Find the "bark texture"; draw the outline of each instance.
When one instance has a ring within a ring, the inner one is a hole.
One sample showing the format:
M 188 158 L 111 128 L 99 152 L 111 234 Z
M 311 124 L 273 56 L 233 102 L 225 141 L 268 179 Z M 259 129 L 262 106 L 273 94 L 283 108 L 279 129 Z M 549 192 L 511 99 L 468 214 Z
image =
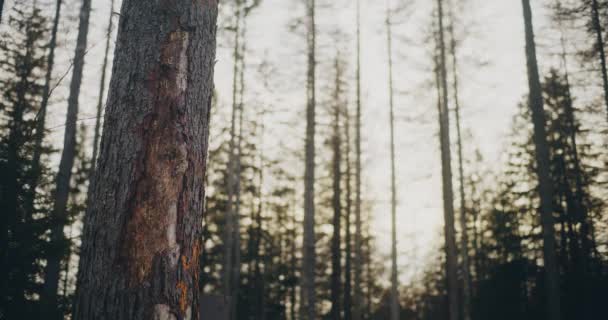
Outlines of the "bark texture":
M 205 165 L 207 156 L 209 120 L 213 86 L 213 70 L 215 62 L 217 4 L 215 0 L 142 1 L 126 0 L 122 4 L 112 78 L 110 86 L 99 160 L 90 191 L 88 209 L 85 217 L 82 249 L 75 301 L 74 319 L 199 319 L 199 258 L 201 247 L 201 224 L 203 209 Z
M 79 26 L 73 64 L 73 70 L 69 94 L 64 136 L 64 143 L 55 184 L 55 188 L 53 212 L 54 225 L 51 231 L 51 242 L 59 247 L 48 255 L 45 271 L 45 280 L 42 300 L 50 312 L 56 310 L 61 261 L 65 257 L 59 249 L 65 237 L 63 229 L 67 221 L 67 207 L 70 190 L 70 185 L 76 150 L 77 119 L 78 115 L 80 89 L 82 81 L 87 43 L 91 5 L 91 0 L 83 0 L 80 11 Z
M 536 165 L 536 170 L 539 184 L 538 189 L 540 197 L 540 212 L 543 237 L 543 253 L 545 272 L 545 280 L 547 303 L 547 319 L 559 320 L 561 316 L 560 305 L 559 271 L 557 265 L 555 235 L 552 199 L 554 192 L 549 169 L 550 158 L 545 126 L 546 120 L 537 60 L 532 17 L 532 13 L 529 0 L 522 0 L 525 28 L 526 50 L 527 65 L 529 88 L 529 106 L 531 110 L 534 129 L 534 137 Z
M 448 294 L 448 314 L 450 320 L 459 320 L 459 304 L 458 293 L 457 264 L 457 250 L 455 236 L 455 218 L 453 200 L 452 171 L 451 164 L 449 110 L 448 107 L 448 91 L 447 70 L 445 40 L 444 33 L 443 0 L 437 0 L 438 10 L 438 35 L 440 55 L 439 57 L 440 77 L 442 93 L 442 101 L 439 114 L 440 120 L 440 136 L 442 167 L 443 202 L 444 208 L 444 229 L 446 256 L 447 290 Z

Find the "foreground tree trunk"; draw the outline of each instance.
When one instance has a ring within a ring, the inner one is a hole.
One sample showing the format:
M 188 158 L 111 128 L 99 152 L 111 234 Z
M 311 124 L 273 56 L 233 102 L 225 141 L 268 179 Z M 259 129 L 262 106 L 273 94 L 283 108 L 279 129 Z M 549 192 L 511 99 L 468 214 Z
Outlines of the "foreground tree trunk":
M 73 165 L 76 154 L 76 139 L 80 89 L 82 81 L 86 50 L 89 25 L 89 19 L 91 8 L 91 0 L 83 0 L 81 8 L 78 33 L 73 65 L 73 72 L 70 87 L 64 137 L 64 142 L 56 180 L 53 211 L 54 224 L 49 238 L 56 248 L 48 256 L 45 271 L 45 279 L 43 295 L 41 299 L 49 312 L 56 310 L 58 294 L 58 289 L 61 261 L 64 257 L 61 247 L 65 238 L 63 229 L 67 221 L 67 209 Z
M 112 79 L 110 85 L 98 166 L 90 190 L 89 203 L 84 223 L 83 241 L 73 319 L 199 319 L 199 256 L 201 248 L 201 223 L 203 207 L 205 166 L 207 155 L 209 120 L 213 86 L 217 8 L 217 1 L 147 1 L 125 0 L 122 5 Z
M 348 108 L 345 108 L 344 122 L 345 132 L 345 155 L 346 169 L 345 176 L 346 192 L 345 225 L 345 254 L 344 277 L 344 291 L 343 296 L 344 320 L 352 320 L 352 271 L 352 242 L 351 227 L 352 205 L 352 187 L 351 178 L 352 174 L 350 153 L 351 155 L 351 145 L 350 122 L 350 114 Z
M 389 97 L 389 104 L 390 110 L 389 114 L 390 142 L 391 185 L 391 272 L 390 311 L 390 320 L 400 320 L 400 310 L 398 292 L 398 286 L 397 253 L 396 208 L 397 207 L 396 190 L 395 146 L 394 123 L 394 100 L 393 77 L 392 39 L 391 18 L 391 14 L 390 7 L 387 6 L 386 11 L 387 45 L 388 49 Z
M 308 35 L 307 33 L 308 54 L 307 91 L 306 130 L 305 155 L 304 219 L 304 225 L 302 265 L 301 308 L 301 319 L 313 320 L 316 319 L 315 278 L 315 206 L 314 192 L 315 174 L 315 114 L 316 100 L 315 91 L 316 57 L 316 35 L 315 12 L 315 0 L 307 0 Z
M 459 314 L 458 284 L 457 273 L 457 248 L 455 239 L 453 193 L 452 178 L 450 142 L 450 131 L 448 101 L 447 67 L 444 34 L 443 9 L 443 0 L 437 0 L 438 8 L 438 35 L 440 55 L 439 58 L 440 76 L 442 93 L 442 101 L 439 114 L 440 120 L 440 134 L 442 166 L 442 173 L 444 216 L 444 230 L 446 254 L 447 290 L 448 291 L 449 315 L 449 320 L 459 320 Z
M 553 188 L 549 170 L 550 158 L 545 126 L 546 122 L 544 110 L 542 92 L 537 61 L 531 8 L 529 0 L 522 0 L 525 27 L 526 49 L 527 66 L 529 87 L 529 106 L 531 110 L 534 129 L 534 138 L 536 163 L 539 186 L 541 223 L 543 234 L 543 250 L 545 274 L 545 280 L 547 303 L 547 319 L 559 320 L 561 315 L 560 308 L 560 298 L 559 271 L 557 266 L 553 208 Z

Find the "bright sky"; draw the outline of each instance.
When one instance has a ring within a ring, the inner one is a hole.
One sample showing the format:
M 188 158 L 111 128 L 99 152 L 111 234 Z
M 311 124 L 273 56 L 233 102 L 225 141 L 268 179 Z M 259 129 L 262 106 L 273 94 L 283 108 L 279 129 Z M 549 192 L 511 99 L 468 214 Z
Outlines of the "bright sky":
M 428 33 L 433 0 L 412 0 L 410 8 L 396 19 L 394 47 L 397 126 L 397 147 L 399 263 L 404 281 L 411 278 L 413 271 L 438 248 L 443 219 L 438 147 L 435 90 L 428 84 L 432 80 L 430 51 L 432 44 L 424 38 Z M 460 15 L 457 28 L 462 33 L 464 23 L 469 33 L 459 52 L 461 93 L 464 127 L 472 132 L 475 143 L 489 163 L 498 161 L 517 103 L 526 91 L 523 27 L 520 1 L 490 0 L 470 0 Z M 249 71 L 251 86 L 248 99 L 267 106 L 284 110 L 286 122 L 303 118 L 305 96 L 304 76 L 305 69 L 304 38 L 288 32 L 288 26 L 305 13 L 300 0 L 263 0 L 260 8 L 253 12 L 248 22 Z M 385 1 L 362 0 L 362 55 L 364 194 L 373 201 L 373 232 L 377 236 L 379 251 L 389 255 L 389 148 L 386 34 L 384 25 Z M 353 75 L 355 54 L 354 49 L 354 0 L 319 1 L 333 3 L 334 7 L 323 6 L 318 9 L 320 66 L 318 72 L 321 93 L 325 79 L 333 76 L 333 71 L 328 65 L 335 50 L 335 42 L 327 31 L 338 28 L 349 37 L 339 43 L 349 63 L 349 75 Z M 103 37 L 109 10 L 109 1 L 93 1 L 94 12 L 91 16 L 91 30 L 83 90 L 81 94 L 81 120 L 94 116 L 103 48 Z M 59 52 L 59 65 L 56 69 L 56 78 L 66 72 L 73 50 L 71 46 L 75 40 L 79 1 L 69 0 L 64 12 L 66 19 L 59 40 L 71 45 Z M 216 84 L 224 107 L 229 106 L 232 71 L 230 40 L 219 39 Z M 65 99 L 69 82 L 69 75 L 54 94 L 55 105 L 50 111 L 50 124 L 53 141 L 62 141 Z M 293 149 L 301 147 L 304 133 L 303 120 L 297 122 L 298 131 L 281 124 L 276 125 L 266 139 L 269 145 L 276 146 L 279 138 Z M 274 72 L 270 81 L 275 87 L 271 95 L 260 87 L 255 66 L 263 57 L 273 63 Z M 538 33 L 546 26 L 548 20 L 540 0 L 534 0 L 535 22 Z M 49 12 L 53 10 L 54 0 L 40 0 Z M 90 129 L 94 120 L 83 120 Z M 352 106 L 355 97 L 351 93 L 349 100 Z M 470 146 L 464 152 L 473 152 Z M 485 67 L 477 66 L 484 61 Z M 350 89 L 354 89 L 354 79 Z

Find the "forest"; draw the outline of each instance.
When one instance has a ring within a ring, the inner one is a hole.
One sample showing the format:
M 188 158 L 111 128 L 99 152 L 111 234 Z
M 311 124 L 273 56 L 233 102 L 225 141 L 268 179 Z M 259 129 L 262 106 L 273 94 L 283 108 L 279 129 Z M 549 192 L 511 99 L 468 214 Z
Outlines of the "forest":
M 0 0 L 0 320 L 42 319 L 265 320 L 606 320 L 608 281 L 608 72 L 607 64 L 608 0 L 531 0 L 509 1 L 459 0 Z

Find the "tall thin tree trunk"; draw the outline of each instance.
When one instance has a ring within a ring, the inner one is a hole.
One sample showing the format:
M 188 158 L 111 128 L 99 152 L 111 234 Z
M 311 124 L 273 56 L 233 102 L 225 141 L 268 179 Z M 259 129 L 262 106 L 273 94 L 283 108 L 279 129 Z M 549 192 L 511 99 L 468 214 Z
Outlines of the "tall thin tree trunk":
M 441 153 L 442 163 L 443 198 L 444 212 L 444 230 L 446 254 L 447 290 L 448 290 L 449 316 L 449 320 L 458 320 L 460 307 L 458 297 L 457 254 L 456 240 L 455 239 L 453 194 L 450 143 L 450 126 L 449 121 L 447 68 L 445 42 L 444 38 L 443 5 L 443 0 L 437 0 L 438 10 L 438 32 L 440 56 L 439 55 L 442 95 L 442 102 L 439 116 L 440 116 Z
M 362 320 L 362 309 L 363 305 L 362 292 L 362 264 L 363 260 L 361 246 L 362 248 L 361 203 L 361 118 L 361 111 L 362 107 L 361 98 L 361 34 L 360 29 L 361 19 L 360 0 L 357 0 L 356 7 L 356 39 L 357 45 L 356 54 L 357 58 L 356 67 L 356 109 L 355 132 L 355 147 L 356 151 L 355 170 L 355 232 L 354 277 L 353 314 L 353 320 Z
M 236 229 L 236 212 L 235 208 L 236 186 L 238 177 L 236 176 L 237 166 L 236 143 L 237 145 L 237 126 L 238 104 L 238 95 L 240 51 L 240 39 L 241 35 L 240 31 L 242 2 L 238 0 L 235 2 L 236 8 L 235 16 L 236 22 L 234 29 L 233 71 L 232 94 L 232 108 L 230 133 L 227 188 L 228 197 L 227 206 L 227 214 L 225 219 L 224 234 L 224 244 L 223 279 L 223 295 L 229 299 L 229 319 L 233 320 L 235 312 L 234 306 L 234 302 L 237 298 L 233 296 L 234 282 L 234 254 Z
M 106 39 L 104 55 L 102 66 L 97 106 L 96 115 L 93 144 L 93 151 L 91 161 L 90 176 L 91 178 L 95 170 L 98 153 L 99 142 L 101 134 L 101 120 L 103 109 L 104 98 L 106 83 L 107 67 L 108 63 L 112 32 L 113 28 L 114 0 L 111 0 L 110 13 L 106 33 Z
M 333 166 L 332 170 L 333 176 L 333 193 L 332 197 L 333 217 L 332 221 L 333 229 L 331 248 L 332 254 L 331 294 L 331 300 L 332 304 L 331 311 L 331 319 L 336 320 L 341 320 L 341 310 L 340 306 L 341 292 L 341 229 L 342 207 L 341 182 L 342 184 L 341 161 L 341 148 L 342 142 L 340 128 L 341 115 L 342 111 L 341 107 L 341 68 L 338 54 L 335 63 L 335 69 L 336 75 L 334 93 L 334 102 L 333 137 L 332 141 L 333 153 Z
M 550 158 L 545 126 L 546 122 L 543 104 L 542 92 L 537 61 L 531 8 L 529 0 L 522 0 L 525 27 L 526 51 L 528 78 L 530 94 L 529 99 L 529 106 L 531 110 L 534 132 L 535 153 L 539 186 L 541 223 L 543 234 L 543 250 L 545 273 L 545 281 L 547 300 L 547 318 L 553 320 L 559 320 L 561 316 L 560 307 L 560 297 L 559 270 L 557 265 L 555 232 L 553 212 L 553 200 L 554 192 L 549 169 L 550 163 Z
M 50 238 L 51 242 L 55 244 L 56 249 L 48 255 L 45 271 L 45 282 L 41 300 L 50 314 L 55 313 L 57 303 L 60 268 L 61 260 L 65 257 L 59 249 L 65 238 L 63 230 L 67 220 L 67 207 L 70 190 L 70 184 L 75 155 L 77 124 L 80 91 L 84 66 L 84 60 L 87 48 L 87 41 L 89 25 L 89 19 L 91 8 L 91 0 L 83 0 L 80 12 L 80 19 L 76 47 L 74 56 L 73 71 L 70 87 L 64 137 L 64 144 L 56 180 L 53 211 L 54 226 L 52 228 Z
M 204 199 L 204 185 L 209 133 L 209 120 L 213 89 L 213 71 L 215 60 L 217 1 L 180 0 L 169 3 L 149 1 L 123 0 L 111 83 L 98 164 L 91 189 L 84 224 L 83 239 L 73 319 L 199 319 L 199 259 L 201 248 L 201 223 Z
M 464 162 L 463 155 L 462 129 L 460 109 L 459 88 L 458 65 L 457 52 L 454 25 L 454 16 L 452 0 L 448 0 L 448 5 L 450 22 L 448 28 L 450 35 L 450 53 L 452 60 L 453 91 L 455 120 L 456 120 L 458 159 L 459 183 L 460 225 L 461 233 L 460 243 L 461 247 L 460 251 L 462 262 L 461 268 L 463 285 L 462 289 L 463 307 L 462 305 L 463 320 L 471 320 L 471 282 L 469 260 L 468 237 L 467 218 L 464 169 L 463 162 Z
M 389 88 L 389 112 L 390 144 L 391 186 L 391 284 L 390 307 L 390 320 L 400 320 L 400 310 L 398 292 L 398 288 L 397 251 L 397 233 L 396 220 L 397 200 L 395 155 L 394 112 L 393 66 L 392 47 L 391 13 L 390 3 L 391 2 L 387 1 L 386 18 L 388 58 L 388 72 L 389 76 L 388 80 Z
M 346 177 L 345 181 L 346 187 L 346 201 L 345 224 L 345 243 L 344 290 L 343 297 L 344 301 L 343 305 L 344 311 L 344 320 L 352 320 L 352 277 L 351 273 L 352 265 L 352 242 L 351 227 L 352 205 L 352 173 L 351 160 L 350 156 L 351 152 L 350 118 L 350 114 L 347 107 L 345 110 L 345 121 L 344 125 L 345 129 L 345 147 Z
M 2 21 L 3 12 L 4 4 L 4 0 L 0 0 L 0 24 Z
M 301 319 L 313 320 L 316 319 L 315 275 L 315 267 L 316 263 L 315 250 L 315 197 L 314 193 L 315 173 L 315 117 L 316 97 L 315 93 L 316 63 L 316 34 L 315 11 L 315 0 L 308 0 L 307 5 L 308 29 L 307 39 L 308 45 L 307 99 L 306 122 L 305 160 L 304 203 L 304 225 L 302 265 L 302 285 L 301 287 L 302 293 L 301 305 L 302 311 Z
M 57 43 L 57 35 L 60 18 L 62 4 L 63 0 L 56 0 L 55 13 L 51 34 L 51 39 L 49 43 L 49 52 L 47 58 L 47 67 L 42 95 L 42 101 L 37 116 L 36 131 L 35 129 L 34 139 L 35 143 L 32 160 L 32 172 L 31 189 L 35 192 L 40 181 L 41 169 L 41 156 L 43 152 L 42 148 L 45 132 L 46 115 L 50 97 L 50 88 L 54 64 L 55 55 L 55 51 Z M 31 197 L 26 208 L 27 212 L 32 213 L 34 208 L 34 203 L 35 197 Z
M 600 19 L 599 7 L 598 0 L 592 0 L 592 23 L 594 30 L 596 34 L 596 44 L 598 52 L 600 59 L 600 63 L 603 83 L 604 99 L 607 111 L 608 113 L 608 74 L 606 56 L 603 35 L 603 30 L 602 25 Z

